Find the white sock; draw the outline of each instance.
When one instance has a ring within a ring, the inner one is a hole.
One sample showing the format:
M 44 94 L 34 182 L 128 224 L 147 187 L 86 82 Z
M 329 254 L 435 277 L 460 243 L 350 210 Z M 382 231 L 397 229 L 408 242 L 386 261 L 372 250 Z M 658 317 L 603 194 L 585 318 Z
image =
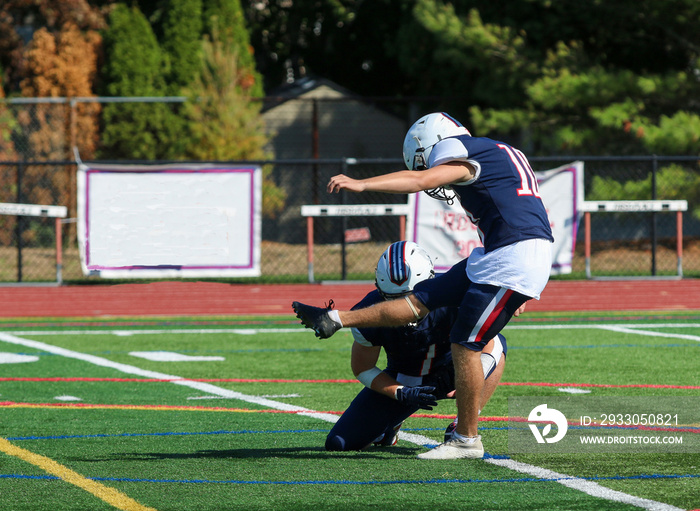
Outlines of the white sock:
M 339 312 L 336 310 L 331 310 L 327 312 L 329 313 L 328 314 L 331 319 L 332 320 L 340 325 L 342 329 L 343 326 L 339 316 Z
M 452 438 L 457 439 L 463 442 L 468 443 L 472 443 L 478 439 L 478 435 L 473 437 L 465 436 L 461 435 L 455 431 L 454 430 Z

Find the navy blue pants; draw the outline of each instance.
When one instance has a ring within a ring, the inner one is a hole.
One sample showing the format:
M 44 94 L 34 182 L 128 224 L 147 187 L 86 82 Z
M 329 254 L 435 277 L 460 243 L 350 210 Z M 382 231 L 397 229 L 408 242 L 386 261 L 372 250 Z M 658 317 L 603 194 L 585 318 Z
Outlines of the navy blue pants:
M 417 283 L 412 293 L 431 311 L 443 306 L 459 306 L 459 316 L 450 333 L 450 341 L 461 345 L 473 351 L 479 351 L 505 327 L 519 307 L 529 300 L 527 296 L 511 290 L 493 285 L 479 284 L 470 281 L 466 273 L 467 260 L 464 260 L 454 266 L 447 272 L 434 278 Z
M 420 408 L 413 406 L 408 406 L 384 395 L 364 387 L 333 427 L 326 439 L 325 448 L 330 451 L 338 451 L 361 450 L 368 446 L 383 433 L 390 435 L 394 435 L 394 428 Z M 453 365 L 449 364 L 432 374 L 423 377 L 423 385 L 436 387 L 435 394 L 438 400 L 447 398 L 446 394 L 455 389 Z M 386 372 L 396 378 L 396 373 Z

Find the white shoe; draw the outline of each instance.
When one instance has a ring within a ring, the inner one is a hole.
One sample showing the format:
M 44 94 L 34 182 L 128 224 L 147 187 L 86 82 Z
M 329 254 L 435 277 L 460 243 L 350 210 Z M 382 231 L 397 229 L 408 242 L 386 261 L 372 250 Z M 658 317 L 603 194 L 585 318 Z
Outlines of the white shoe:
M 455 437 L 429 451 L 419 454 L 416 458 L 423 459 L 458 459 L 462 458 L 481 459 L 484 455 L 484 450 L 480 434 L 475 437 L 462 437 L 464 440 Z

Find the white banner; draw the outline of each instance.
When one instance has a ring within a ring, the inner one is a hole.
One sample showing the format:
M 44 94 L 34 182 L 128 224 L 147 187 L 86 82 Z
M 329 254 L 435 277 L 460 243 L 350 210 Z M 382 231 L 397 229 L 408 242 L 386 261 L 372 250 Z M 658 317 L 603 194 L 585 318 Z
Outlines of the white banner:
M 260 276 L 261 213 L 262 209 L 262 170 L 258 166 L 243 167 L 172 164 L 159 166 L 137 165 L 81 165 L 78 174 L 78 238 L 83 272 L 109 278 L 228 277 Z
M 458 202 L 450 205 L 443 201 L 433 199 L 423 193 L 409 195 L 411 212 L 408 216 L 406 238 L 417 243 L 431 255 L 437 272 L 444 272 L 456 263 L 467 257 L 475 247 L 482 246 L 476 229 Z M 555 169 L 535 173 L 538 179 L 539 189 L 548 213 L 554 238 L 552 275 L 571 273 L 577 230 L 582 215 L 584 163 L 578 161 Z

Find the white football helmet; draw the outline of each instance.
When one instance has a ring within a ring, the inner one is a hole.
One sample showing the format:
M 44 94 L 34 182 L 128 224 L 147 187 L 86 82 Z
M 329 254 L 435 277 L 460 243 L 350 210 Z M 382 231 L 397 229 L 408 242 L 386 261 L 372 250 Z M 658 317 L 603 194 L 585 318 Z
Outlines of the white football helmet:
M 394 298 L 405 295 L 411 292 L 415 284 L 424 280 L 434 277 L 433 263 L 427 252 L 414 242 L 406 241 L 402 241 L 391 244 L 378 259 L 375 275 L 375 285 L 384 298 Z
M 413 170 L 427 170 L 429 158 L 434 145 L 442 139 L 459 135 L 471 135 L 467 128 L 446 113 L 439 112 L 425 115 L 413 124 L 406 134 L 403 145 L 403 157 L 408 169 Z M 451 202 L 455 199 L 455 192 L 448 191 L 442 187 L 424 191 L 435 199 Z

